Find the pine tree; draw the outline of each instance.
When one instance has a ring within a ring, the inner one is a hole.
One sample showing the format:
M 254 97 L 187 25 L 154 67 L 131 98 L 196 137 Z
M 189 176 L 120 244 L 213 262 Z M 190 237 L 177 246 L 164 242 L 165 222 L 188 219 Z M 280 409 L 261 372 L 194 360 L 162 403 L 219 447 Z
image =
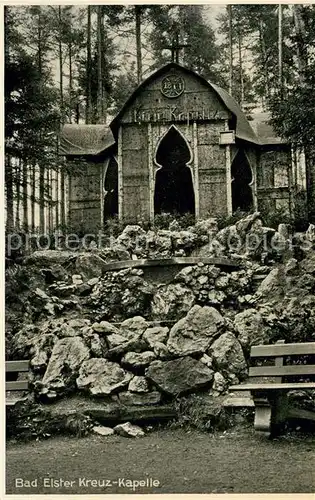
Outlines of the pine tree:
M 178 35 L 179 42 L 186 45 L 181 56 L 181 60 L 182 64 L 215 83 L 222 82 L 217 68 L 217 64 L 219 57 L 218 47 L 216 43 L 215 36 L 213 29 L 206 24 L 203 15 L 203 6 L 199 5 L 181 5 L 179 6 L 165 6 L 158 8 L 152 7 L 151 15 L 154 27 L 150 37 L 155 61 L 153 66 L 158 67 L 170 60 L 170 53 L 164 49 L 172 45 L 174 38 Z

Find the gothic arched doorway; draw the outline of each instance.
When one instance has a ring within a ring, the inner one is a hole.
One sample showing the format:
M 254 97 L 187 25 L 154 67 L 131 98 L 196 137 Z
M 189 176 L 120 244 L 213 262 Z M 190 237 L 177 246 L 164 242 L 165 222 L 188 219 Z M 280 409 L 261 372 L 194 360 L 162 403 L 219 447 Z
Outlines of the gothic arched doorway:
M 105 190 L 104 203 L 104 222 L 111 217 L 118 215 L 118 167 L 116 159 L 113 156 L 109 161 L 105 175 L 104 190 Z
M 250 211 L 253 207 L 253 196 L 252 189 L 250 185 L 252 181 L 252 171 L 249 162 L 243 150 L 239 150 L 237 154 L 232 163 L 231 169 L 232 187 L 232 209 L 234 213 L 238 209 L 245 212 Z
M 195 214 L 195 198 L 191 170 L 187 165 L 191 160 L 191 152 L 185 140 L 173 125 L 162 139 L 156 153 L 156 163 L 161 167 L 156 171 L 154 201 L 154 210 L 155 214 L 165 213 L 178 214 L 183 214 L 188 213 Z

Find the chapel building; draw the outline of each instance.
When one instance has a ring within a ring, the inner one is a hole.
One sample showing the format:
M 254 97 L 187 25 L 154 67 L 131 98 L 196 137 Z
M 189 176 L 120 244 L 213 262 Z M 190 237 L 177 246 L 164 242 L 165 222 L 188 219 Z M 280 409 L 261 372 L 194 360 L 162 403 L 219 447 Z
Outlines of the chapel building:
M 277 137 L 268 121 L 268 114 L 261 113 L 248 119 L 234 99 L 222 88 L 207 81 L 196 73 L 172 61 L 156 71 L 138 86 L 109 126 L 105 125 L 64 125 L 61 135 L 60 151 L 70 162 L 79 158 L 86 160 L 84 175 L 72 174 L 69 179 L 68 224 L 73 227 L 84 224 L 89 229 L 101 228 L 108 219 L 116 215 L 124 222 L 153 221 L 156 214 L 166 213 L 179 214 L 191 213 L 198 219 L 222 215 L 229 215 L 238 209 L 245 211 L 256 210 L 265 211 L 282 209 L 292 213 L 296 194 L 305 189 L 305 167 L 302 156 L 293 152 L 291 146 Z

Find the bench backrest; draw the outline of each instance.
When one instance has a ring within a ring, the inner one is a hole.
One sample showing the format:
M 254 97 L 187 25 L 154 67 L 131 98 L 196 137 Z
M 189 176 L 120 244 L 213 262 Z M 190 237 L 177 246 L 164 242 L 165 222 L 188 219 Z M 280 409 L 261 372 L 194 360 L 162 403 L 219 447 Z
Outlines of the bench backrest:
M 294 356 L 315 355 L 315 342 L 285 344 L 284 341 L 279 341 L 273 345 L 263 345 L 253 346 L 251 349 L 251 359 L 260 358 L 274 358 L 274 366 L 260 366 L 250 367 L 249 372 L 249 377 L 280 377 L 277 381 L 281 382 L 281 377 L 293 377 L 315 375 L 315 365 L 307 364 L 307 359 L 305 364 L 284 364 L 284 358 Z
M 20 373 L 29 371 L 29 360 L 22 360 L 20 361 L 5 361 L 5 369 L 6 373 L 11 373 L 16 372 Z M 6 381 L 6 391 L 19 391 L 28 389 L 29 383 L 27 379 L 23 380 L 15 381 Z

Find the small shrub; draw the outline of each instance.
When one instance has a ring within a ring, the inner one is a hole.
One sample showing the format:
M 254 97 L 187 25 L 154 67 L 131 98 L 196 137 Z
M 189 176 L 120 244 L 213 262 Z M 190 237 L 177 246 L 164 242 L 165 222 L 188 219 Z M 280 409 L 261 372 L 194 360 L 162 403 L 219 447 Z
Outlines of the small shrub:
M 93 421 L 89 416 L 79 413 L 68 415 L 53 415 L 48 411 L 30 401 L 18 403 L 15 407 L 7 408 L 6 431 L 6 435 L 8 439 L 12 438 L 26 441 L 36 439 L 44 439 L 52 436 L 63 435 L 69 435 L 77 437 L 82 437 L 88 434 L 93 426 Z
M 161 214 L 156 214 L 154 218 L 154 227 L 157 229 L 169 229 L 170 224 L 175 221 L 176 221 L 181 229 L 185 229 L 195 224 L 195 216 L 190 213 L 180 214 L 172 213 L 174 214 L 166 213 Z
M 270 227 L 276 230 L 277 230 L 280 223 L 291 225 L 292 225 L 293 221 L 292 217 L 288 212 L 286 208 L 282 208 L 273 211 L 273 210 L 265 212 L 262 213 L 264 225 L 268 227 Z
M 226 227 L 233 225 L 241 219 L 245 217 L 251 213 L 252 212 L 246 212 L 242 211 L 238 208 L 233 214 L 228 216 L 224 215 L 219 215 L 217 218 L 218 229 L 220 230 L 225 228 Z
M 188 396 L 179 398 L 175 401 L 175 406 L 178 417 L 177 421 L 173 425 L 177 427 L 186 428 L 194 428 L 200 431 L 207 432 L 217 430 L 225 430 L 233 425 L 233 421 L 228 411 L 221 406 L 219 398 L 213 398 L 206 394 L 192 394 Z
M 14 301 L 18 299 L 20 294 L 24 292 L 29 289 L 30 283 L 30 277 L 29 270 L 25 267 L 15 264 L 8 268 L 5 272 L 5 298 L 7 303 Z

